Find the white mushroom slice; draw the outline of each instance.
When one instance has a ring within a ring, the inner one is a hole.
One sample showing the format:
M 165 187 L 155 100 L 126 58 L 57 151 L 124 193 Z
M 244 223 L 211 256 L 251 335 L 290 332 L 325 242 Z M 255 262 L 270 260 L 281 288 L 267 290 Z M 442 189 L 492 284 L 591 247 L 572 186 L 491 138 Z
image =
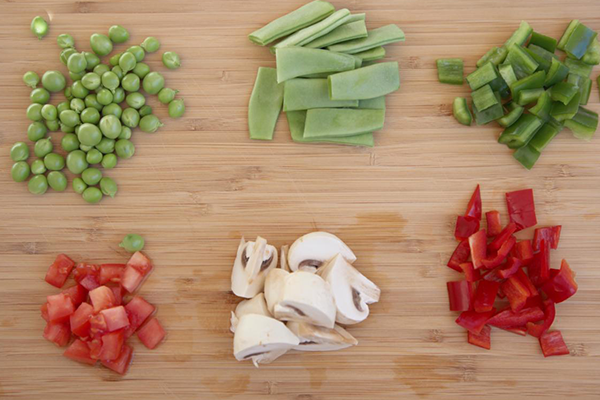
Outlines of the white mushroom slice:
M 257 314 L 272 317 L 272 315 L 269 311 L 266 303 L 264 293 L 260 293 L 249 300 L 244 300 L 239 303 L 236 308 L 231 317 L 231 326 L 230 328 L 231 332 L 235 332 L 236 327 L 240 318 L 245 315 L 250 314 Z
M 275 305 L 281 301 L 283 297 L 283 288 L 285 279 L 290 273 L 280 268 L 274 268 L 269 272 L 265 281 L 264 290 L 264 294 L 266 301 L 268 311 L 273 314 Z
M 247 298 L 251 298 L 263 291 L 264 282 L 269 271 L 277 266 L 277 251 L 275 247 L 267 244 L 265 239 L 258 237 L 255 242 L 245 242 L 243 237 L 239 246 L 231 277 L 231 288 L 234 294 L 240 297 Z
M 325 232 L 312 232 L 301 237 L 294 242 L 290 248 L 288 254 L 288 263 L 291 271 L 302 270 L 309 270 L 314 271 L 326 263 L 339 253 L 351 264 L 356 260 L 356 257 L 349 247 L 340 239 L 335 235 Z
M 280 256 L 280 267 L 281 269 L 286 271 L 291 272 L 287 260 L 287 256 L 289 249 L 289 245 L 283 245 L 282 247 L 281 245 Z
M 299 345 L 299 338 L 293 333 L 281 322 L 266 316 L 255 314 L 246 314 L 240 318 L 234 337 L 234 356 L 239 361 L 251 359 L 256 367 L 261 363 L 268 363 L 274 360 L 295 346 Z
M 335 325 L 333 329 L 326 328 L 304 323 L 292 322 L 288 322 L 287 327 L 300 339 L 300 344 L 294 347 L 294 350 L 303 351 L 331 351 L 338 350 L 352 346 L 357 345 L 358 341 L 349 333 L 339 325 Z
M 273 314 L 278 320 L 289 321 L 304 322 L 333 329 L 335 323 L 336 309 L 333 297 L 329 285 L 319 276 L 315 274 L 303 271 L 297 271 L 285 277 L 283 285 L 283 291 L 281 301 L 275 304 Z
M 320 269 L 318 273 L 331 287 L 337 309 L 336 322 L 346 325 L 355 324 L 365 320 L 369 314 L 369 309 L 368 305 L 379 301 L 380 295 L 380 289 L 345 260 L 341 254 L 335 257 L 327 264 Z

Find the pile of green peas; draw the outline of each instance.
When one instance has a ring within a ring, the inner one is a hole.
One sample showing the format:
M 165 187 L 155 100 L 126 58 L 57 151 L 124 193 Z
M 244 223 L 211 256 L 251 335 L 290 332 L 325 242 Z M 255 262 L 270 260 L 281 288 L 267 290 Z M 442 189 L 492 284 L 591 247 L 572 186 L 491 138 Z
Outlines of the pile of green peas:
M 149 66 L 143 62 L 146 54 L 158 51 L 160 43 L 155 37 L 147 37 L 141 45 L 131 46 L 125 51 L 112 56 L 107 64 L 101 62 L 100 57 L 109 55 L 113 50 L 113 44 L 125 43 L 129 38 L 129 32 L 121 26 L 113 25 L 107 35 L 96 33 L 90 37 L 91 52 L 77 52 L 73 36 L 63 33 L 56 38 L 61 50 L 60 61 L 67 66 L 69 76 L 73 83 L 69 86 L 65 77 L 60 71 L 53 70 L 47 71 L 41 77 L 33 71 L 25 72 L 23 82 L 32 89 L 30 96 L 31 104 L 25 113 L 31 122 L 27 131 L 27 138 L 34 143 L 33 152 L 37 158 L 29 164 L 30 150 L 26 142 L 17 142 L 11 147 L 10 155 L 14 163 L 10 173 L 15 182 L 24 182 L 32 175 L 28 183 L 29 191 L 34 194 L 44 194 L 49 187 L 56 191 L 64 191 L 67 187 L 67 177 L 62 171 L 65 167 L 76 176 L 72 181 L 73 190 L 89 203 L 98 203 L 105 195 L 114 197 L 118 191 L 116 182 L 101 171 L 114 168 L 120 159 L 129 159 L 135 154 L 135 145 L 130 141 L 133 128 L 139 127 L 143 132 L 154 133 L 164 124 L 153 113 L 140 89 L 151 95 L 156 95 L 161 103 L 168 105 L 169 114 L 173 119 L 184 115 L 185 107 L 183 100 L 175 98 L 178 91 L 165 87 L 165 79 L 159 72 L 151 71 Z M 31 26 L 32 32 L 40 39 L 47 34 L 48 26 L 41 17 L 36 17 Z M 181 65 L 179 56 L 172 52 L 164 52 L 163 63 L 167 68 L 174 69 Z M 59 144 L 66 156 L 61 155 L 47 134 L 53 131 L 65 132 Z M 66 99 L 57 105 L 50 104 L 51 93 L 63 92 Z

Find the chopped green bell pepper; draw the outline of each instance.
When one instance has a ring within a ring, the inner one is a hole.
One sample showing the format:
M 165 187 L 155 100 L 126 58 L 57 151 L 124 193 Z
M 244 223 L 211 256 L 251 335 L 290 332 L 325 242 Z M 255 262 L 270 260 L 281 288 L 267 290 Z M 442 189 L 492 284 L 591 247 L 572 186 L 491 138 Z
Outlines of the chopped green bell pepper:
M 524 111 L 524 107 L 520 106 L 514 102 L 512 102 L 507 105 L 507 109 L 509 110 L 508 114 L 504 115 L 503 117 L 498 119 L 497 121 L 502 127 L 506 128 L 510 126 L 516 122 L 520 118 Z
M 552 53 L 554 53 L 556 49 L 557 45 L 557 40 L 553 38 L 539 33 L 534 31 L 532 34 L 529 44 L 529 46 L 534 45 L 538 46 Z
M 513 157 L 522 165 L 527 169 L 531 170 L 541 155 L 539 151 L 529 145 L 527 145 L 517 149 L 513 154 Z
M 532 89 L 524 90 L 520 91 L 516 100 L 517 104 L 524 106 L 537 101 L 541 95 L 545 92 L 543 88 L 538 88 L 536 89 Z
M 517 44 L 519 46 L 523 45 L 527 40 L 533 31 L 533 29 L 526 21 L 522 21 L 519 28 L 517 29 L 505 43 L 506 48 L 510 49 L 513 44 Z
M 543 87 L 546 77 L 545 71 L 539 71 L 535 73 L 519 80 L 513 83 L 510 87 L 511 92 L 513 99 L 517 99 L 520 91 L 540 88 L 544 88 Z
M 498 73 L 496 68 L 493 64 L 488 62 L 480 68 L 479 68 L 472 73 L 467 76 L 466 79 L 472 90 L 476 90 L 488 84 L 494 80 L 498 77 Z
M 506 61 L 512 65 L 515 73 L 518 79 L 522 79 L 534 73 L 538 69 L 539 65 L 526 50 L 517 44 L 510 46 Z
M 501 76 L 504 80 L 508 86 L 517 81 L 517 78 L 512 67 L 512 65 L 508 64 L 503 64 L 498 67 L 498 70 Z
M 567 105 L 579 91 L 578 87 L 572 83 L 564 82 L 560 82 L 553 86 L 550 90 L 550 94 L 553 101 L 559 101 L 565 105 Z
M 454 58 L 450 59 L 437 59 L 438 78 L 440 83 L 445 83 L 449 84 L 462 85 L 463 83 L 463 69 L 464 67 L 463 60 L 458 58 Z
M 478 68 L 489 62 L 497 66 L 505 60 L 508 53 L 508 49 L 504 46 L 500 47 L 495 47 L 490 50 L 483 56 L 478 60 L 476 64 Z
M 584 24 L 579 23 L 572 32 L 567 41 L 564 47 L 564 51 L 566 52 L 568 56 L 580 60 L 585 54 L 592 43 L 597 37 L 597 33 L 584 25 Z
M 590 77 L 591 73 L 593 69 L 593 65 L 588 65 L 581 61 L 570 58 L 566 58 L 564 62 L 567 67 L 569 68 L 569 72 L 586 77 Z
M 548 72 L 551 66 L 552 59 L 557 57 L 557 56 L 538 46 L 534 45 L 529 45 L 525 50 L 539 65 L 538 70 L 542 69 Z
M 481 111 L 476 108 L 478 107 L 473 106 L 473 111 L 475 116 L 475 120 L 478 125 L 483 125 L 487 124 L 492 121 L 496 120 L 503 117 L 504 113 L 503 107 L 501 103 L 501 98 L 500 94 L 496 92 L 495 95 L 498 101 L 498 103 L 491 107 L 485 110 Z
M 591 94 L 592 84 L 592 80 L 589 78 L 574 74 L 569 74 L 567 80 L 568 83 L 571 83 L 577 86 L 579 91 L 581 95 L 580 105 L 585 105 L 589 102 L 589 98 Z
M 564 80 L 569 72 L 569 68 L 557 59 L 553 58 L 552 60 L 550 69 L 547 74 L 546 79 L 543 86 L 550 87 L 556 84 Z
M 531 114 L 523 114 L 516 122 L 504 130 L 497 142 L 505 144 L 510 148 L 516 149 L 521 147 L 528 143 L 529 141 L 541 127 L 543 123 L 541 119 Z
M 542 152 L 548 145 L 562 130 L 564 126 L 561 124 L 553 120 L 549 120 L 551 121 L 546 122 L 529 142 L 528 145 L 539 152 Z
M 473 104 L 479 111 L 483 111 L 493 106 L 498 103 L 498 101 L 493 90 L 491 89 L 490 85 L 486 85 L 481 88 L 471 93 Z
M 535 115 L 544 121 L 548 121 L 550 118 L 550 113 L 552 109 L 553 103 L 551 99 L 549 91 L 545 91 L 538 99 L 536 105 L 530 108 L 529 111 L 531 114 Z
M 573 118 L 576 114 L 579 108 L 580 101 L 581 95 L 578 90 L 577 90 L 571 101 L 567 105 L 560 102 L 554 102 L 550 115 L 558 121 L 564 121 Z
M 596 65 L 600 64 L 600 43 L 597 38 L 596 38 L 588 49 L 588 50 L 585 54 L 582 59 L 583 62 L 589 65 Z
M 578 20 L 572 20 L 566 29 L 562 36 L 557 45 L 557 49 L 565 51 L 565 46 L 567 43 L 571 35 L 576 28 L 580 23 L 580 21 Z
M 472 116 L 466 99 L 461 97 L 454 98 L 453 107 L 453 114 L 456 120 L 463 125 L 470 126 L 472 122 Z
M 579 107 L 578 111 L 572 119 L 565 121 L 565 126 L 571 130 L 576 138 L 588 141 L 591 140 L 598 126 L 598 114 L 583 107 Z

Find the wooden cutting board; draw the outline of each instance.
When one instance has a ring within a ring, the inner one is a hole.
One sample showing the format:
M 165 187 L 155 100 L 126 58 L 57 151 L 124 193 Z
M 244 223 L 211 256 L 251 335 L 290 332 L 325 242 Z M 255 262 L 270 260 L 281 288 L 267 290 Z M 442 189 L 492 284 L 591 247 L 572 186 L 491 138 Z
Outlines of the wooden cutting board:
M 578 18 L 595 30 L 600 30 L 600 3 L 594 0 L 502 1 L 334 0 L 335 7 L 366 13 L 370 29 L 394 22 L 406 31 L 407 42 L 388 47 L 387 59 L 400 62 L 402 88 L 388 98 L 387 121 L 373 149 L 291 143 L 285 117 L 281 116 L 273 143 L 251 142 L 247 137 L 246 110 L 257 67 L 276 65 L 268 50 L 249 43 L 246 34 L 303 4 L 304 0 L 274 1 L 241 0 L 203 1 L 0 1 L 0 171 L 0 398 L 41 399 L 119 398 L 124 399 L 398 399 L 517 399 L 529 397 L 599 399 L 600 383 L 600 137 L 588 143 L 574 139 L 567 130 L 556 139 L 530 173 L 516 163 L 507 149 L 495 142 L 500 129 L 496 126 L 465 128 L 451 117 L 451 101 L 469 89 L 437 83 L 436 58 L 463 56 L 468 74 L 485 51 L 504 42 L 523 19 L 543 33 L 558 38 L 571 19 Z M 106 174 L 119 182 L 119 195 L 90 206 L 71 190 L 36 197 L 10 179 L 9 149 L 15 141 L 25 140 L 28 90 L 20 80 L 25 71 L 66 70 L 58 60 L 57 34 L 72 33 L 80 50 L 89 50 L 88 37 L 95 32 L 105 32 L 111 24 L 121 24 L 131 31 L 129 46 L 153 34 L 162 42 L 161 51 L 177 51 L 184 65 L 175 72 L 162 67 L 159 53 L 147 57 L 149 66 L 164 73 L 168 86 L 180 90 L 188 108 L 184 118 L 171 121 L 154 97 L 149 101 L 166 125 L 156 134 L 135 133 L 136 156 Z M 370 319 L 349 330 L 361 342 L 354 348 L 334 353 L 290 354 L 261 369 L 234 360 L 228 315 L 238 301 L 230 292 L 230 272 L 239 239 L 261 235 L 279 247 L 312 230 L 327 230 L 342 237 L 358 255 L 357 267 L 383 288 L 382 301 L 372 307 Z M 543 359 L 536 339 L 494 330 L 490 352 L 467 344 L 465 332 L 454 324 L 455 314 L 448 311 L 445 282 L 460 277 L 444 266 L 455 245 L 452 235 L 455 215 L 462 213 L 477 182 L 481 185 L 485 210 L 498 209 L 507 221 L 504 192 L 533 187 L 540 224 L 564 226 L 559 249 L 552 252 L 553 268 L 565 257 L 576 272 L 580 290 L 573 299 L 559 306 L 555 328 L 562 331 L 572 355 Z M 45 271 L 58 252 L 91 262 L 125 262 L 128 255 L 117 246 L 122 237 L 131 231 L 145 235 L 147 253 L 157 266 L 140 293 L 158 307 L 158 317 L 168 330 L 168 340 L 154 351 L 147 350 L 134 337 L 135 359 L 128 375 L 123 378 L 105 369 L 83 366 L 61 357 L 62 350 L 43 340 L 39 307 L 47 296 L 58 291 L 43 281 Z M 50 34 L 40 42 L 28 30 L 34 15 L 50 16 Z M 589 108 L 600 112 L 598 89 L 595 82 Z

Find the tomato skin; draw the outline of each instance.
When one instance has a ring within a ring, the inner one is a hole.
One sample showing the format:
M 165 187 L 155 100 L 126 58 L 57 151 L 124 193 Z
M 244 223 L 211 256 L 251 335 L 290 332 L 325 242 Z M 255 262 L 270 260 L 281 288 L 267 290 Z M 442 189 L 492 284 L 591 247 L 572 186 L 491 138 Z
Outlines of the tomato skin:
M 139 271 L 130 265 L 127 265 L 123 273 L 123 276 L 121 284 L 125 290 L 130 293 L 135 292 L 142 282 L 144 277 Z
M 59 323 L 49 322 L 46 326 L 44 330 L 43 337 L 49 341 L 54 343 L 59 347 L 63 347 L 67 345 L 70 339 L 71 334 L 69 329 L 69 325 L 64 323 Z
M 128 317 L 130 324 L 125 333 L 127 337 L 131 336 L 146 320 L 149 317 L 155 312 L 156 308 L 140 296 L 135 296 L 125 307 Z
M 106 322 L 108 332 L 113 332 L 118 330 L 124 328 L 128 327 L 130 323 L 125 309 L 123 306 L 114 307 L 100 311 L 99 313 L 103 315 Z
M 104 360 L 101 361 L 102 365 L 122 375 L 126 374 L 131 362 L 133 355 L 133 348 L 127 345 L 124 345 L 118 358 L 114 361 Z
M 90 349 L 87 343 L 77 338 L 65 351 L 63 354 L 66 357 L 75 361 L 91 365 L 95 365 L 96 360 L 92 359 L 90 355 Z
M 45 279 L 46 282 L 58 288 L 60 288 L 64 285 L 70 274 L 75 264 L 73 260 L 64 254 L 59 254 L 56 258 L 54 262 L 50 266 L 46 274 Z
M 153 268 L 153 267 L 149 259 L 141 252 L 137 250 L 131 257 L 127 263 L 127 265 L 134 268 L 142 274 L 142 276 L 146 276 Z
M 47 306 L 49 321 L 52 322 L 68 322 L 71 314 L 75 311 L 75 307 L 71 298 L 66 295 L 62 293 L 50 296 L 47 296 L 48 306 Z
M 76 285 L 71 287 L 61 292 L 71 298 L 75 307 L 77 307 L 86 299 L 88 292 L 84 287 L 78 284 Z
M 156 348 L 163 340 L 165 338 L 166 334 L 165 330 L 156 318 L 151 318 L 144 326 L 137 331 L 137 335 L 140 340 L 147 348 L 152 349 Z
M 89 291 L 90 291 L 100 286 L 99 279 L 100 267 L 94 264 L 78 263 L 76 266 L 74 273 L 74 279 L 81 285 Z
M 99 276 L 98 280 L 99 284 L 103 285 L 109 282 L 120 283 L 122 275 L 126 265 L 124 264 L 100 264 Z
M 70 325 L 72 333 L 80 337 L 88 337 L 90 334 L 90 320 L 94 313 L 93 308 L 90 304 L 83 302 L 77 309 L 70 317 Z
M 98 312 L 102 310 L 113 307 L 117 303 L 112 290 L 106 286 L 101 286 L 89 292 L 90 300 L 94 308 L 94 312 Z
M 126 339 L 124 335 L 123 330 L 119 330 L 114 332 L 108 333 L 102 336 L 101 340 L 102 344 L 100 355 L 100 360 L 112 361 L 116 360 L 120 355 L 124 344 Z

